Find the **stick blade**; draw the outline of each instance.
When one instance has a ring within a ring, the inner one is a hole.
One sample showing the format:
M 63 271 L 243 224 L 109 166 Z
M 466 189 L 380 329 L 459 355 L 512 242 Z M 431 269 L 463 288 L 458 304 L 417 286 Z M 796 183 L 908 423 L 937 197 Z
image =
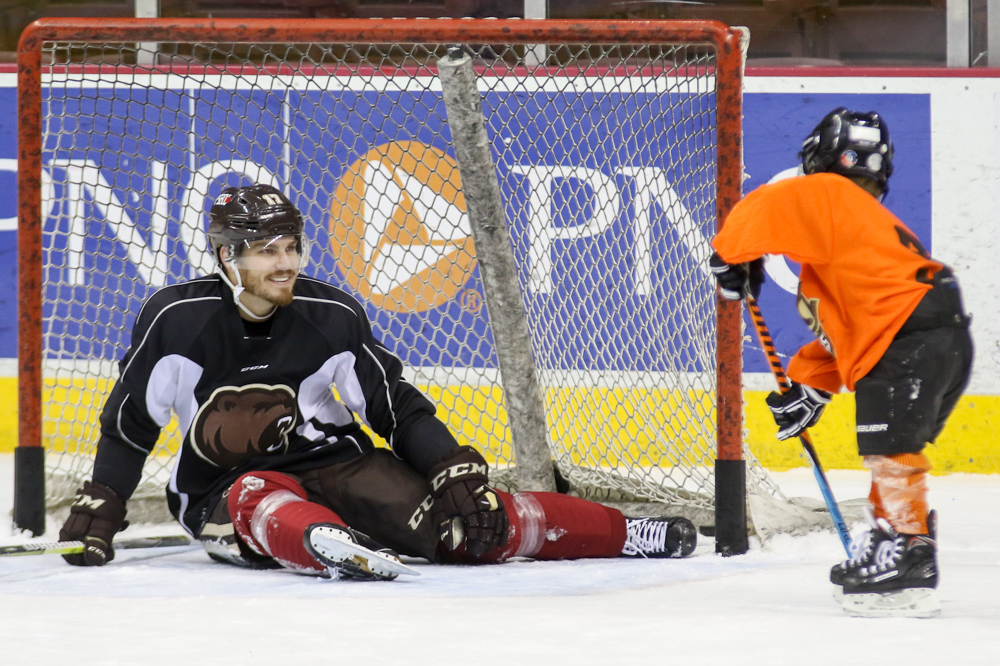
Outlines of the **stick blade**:
M 55 542 L 42 542 L 13 545 L 0 547 L 0 556 L 13 556 L 81 553 L 84 549 L 84 543 L 80 541 L 59 541 Z M 170 536 L 161 536 L 143 537 L 113 542 L 113 547 L 117 550 L 123 550 L 168 547 L 179 547 L 191 545 L 192 541 L 189 537 L 181 535 L 172 535 Z

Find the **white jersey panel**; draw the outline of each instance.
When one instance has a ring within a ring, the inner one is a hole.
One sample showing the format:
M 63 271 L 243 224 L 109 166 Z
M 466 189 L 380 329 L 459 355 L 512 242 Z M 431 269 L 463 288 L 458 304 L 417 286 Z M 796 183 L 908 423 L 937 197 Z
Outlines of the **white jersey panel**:
M 297 429 L 297 433 L 314 441 L 326 437 L 308 422 L 314 418 L 319 422 L 342 426 L 352 423 L 355 419 L 344 403 L 337 400 L 331 390 L 331 386 L 335 386 L 346 404 L 363 418 L 366 404 L 360 383 L 354 371 L 355 354 L 345 351 L 330 358 L 314 373 L 301 382 L 298 395 L 298 406 L 304 423 Z
M 146 405 L 148 413 L 160 427 L 165 427 L 169 422 L 172 409 L 177 414 L 180 432 L 187 432 L 198 409 L 198 403 L 195 397 L 195 388 L 204 371 L 202 367 L 188 358 L 172 353 L 158 360 L 149 376 L 146 395 Z

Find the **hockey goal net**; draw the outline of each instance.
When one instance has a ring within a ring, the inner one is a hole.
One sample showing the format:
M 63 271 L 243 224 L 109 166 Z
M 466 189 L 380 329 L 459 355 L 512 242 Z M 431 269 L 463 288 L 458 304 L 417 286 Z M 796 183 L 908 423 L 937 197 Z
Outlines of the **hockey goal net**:
M 20 53 L 20 450 L 44 449 L 45 505 L 64 505 L 91 471 L 100 413 L 141 303 L 157 288 L 214 271 L 205 240 L 206 210 L 224 186 L 267 182 L 284 190 L 304 213 L 314 247 L 307 273 L 339 285 L 364 303 L 380 339 L 406 363 L 410 380 L 427 391 L 459 440 L 485 452 L 499 484 L 514 489 L 525 485 L 517 451 L 490 307 L 524 308 L 533 368 L 544 415 L 541 461 L 552 461 L 561 489 L 602 501 L 653 503 L 711 525 L 717 496 L 716 460 L 742 460 L 741 337 L 738 307 L 719 304 L 706 264 L 718 218 L 740 197 L 741 65 L 738 34 L 713 22 L 566 23 L 557 21 L 123 21 L 40 20 L 23 35 Z M 510 240 L 520 303 L 498 304 L 483 282 L 436 64 L 456 44 L 471 54 Z M 182 434 L 168 426 L 148 463 L 131 509 L 143 498 L 161 498 Z M 751 493 L 777 494 L 764 471 L 750 458 L 747 477 Z

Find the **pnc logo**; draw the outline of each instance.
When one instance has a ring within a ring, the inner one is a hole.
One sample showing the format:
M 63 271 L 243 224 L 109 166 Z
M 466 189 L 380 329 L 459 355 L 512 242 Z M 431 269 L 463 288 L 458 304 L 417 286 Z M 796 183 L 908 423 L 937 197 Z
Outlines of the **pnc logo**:
M 419 142 L 389 142 L 375 147 L 347 169 L 333 196 L 330 211 L 330 241 L 333 255 L 348 284 L 366 300 L 385 310 L 405 312 L 424 312 L 456 299 L 477 263 L 458 168 L 454 159 L 440 150 Z

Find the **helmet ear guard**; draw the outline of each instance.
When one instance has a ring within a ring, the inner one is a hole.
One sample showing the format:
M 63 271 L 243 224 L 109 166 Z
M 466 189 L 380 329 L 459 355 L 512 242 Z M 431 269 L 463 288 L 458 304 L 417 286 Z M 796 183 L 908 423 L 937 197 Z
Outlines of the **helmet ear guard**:
M 804 174 L 823 173 L 834 173 L 846 176 L 861 176 L 875 180 L 882 189 L 883 194 L 888 191 L 888 180 L 893 172 L 893 146 L 885 121 L 875 112 L 862 113 L 851 111 L 844 107 L 839 107 L 829 113 L 804 140 L 800 156 Z
M 219 265 L 227 263 L 232 264 L 237 255 L 237 247 L 235 243 L 225 243 L 223 244 L 219 244 L 215 249 L 216 259 Z M 223 248 L 228 256 L 224 259 L 222 255 Z

